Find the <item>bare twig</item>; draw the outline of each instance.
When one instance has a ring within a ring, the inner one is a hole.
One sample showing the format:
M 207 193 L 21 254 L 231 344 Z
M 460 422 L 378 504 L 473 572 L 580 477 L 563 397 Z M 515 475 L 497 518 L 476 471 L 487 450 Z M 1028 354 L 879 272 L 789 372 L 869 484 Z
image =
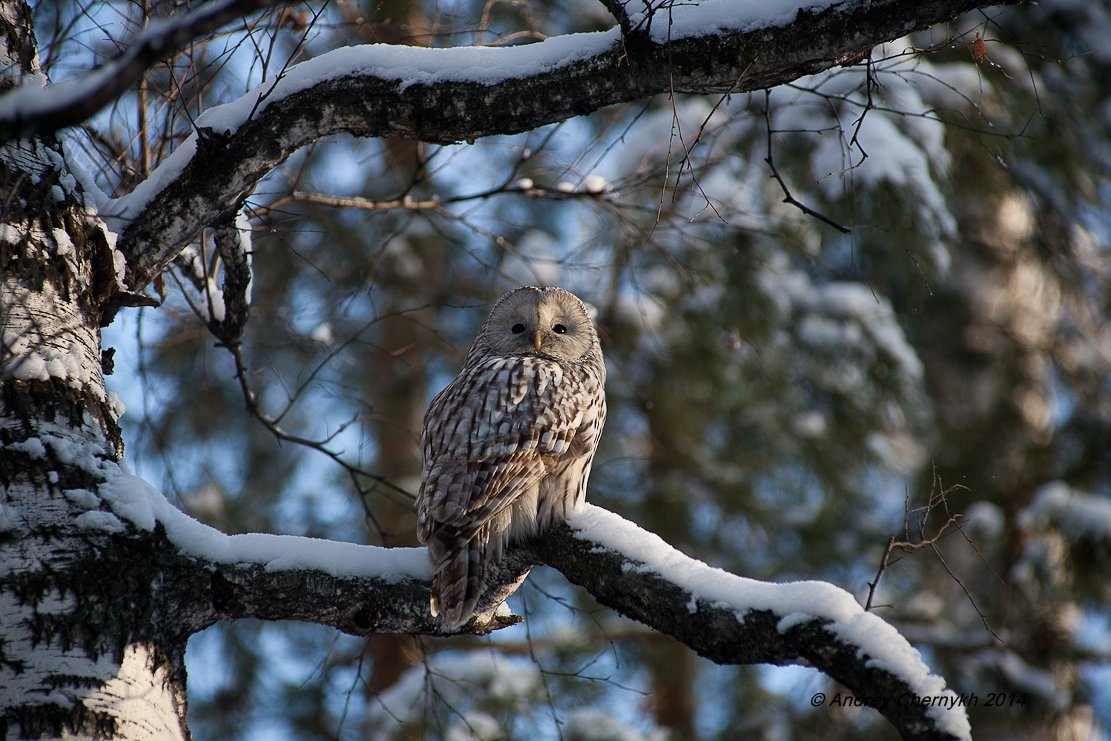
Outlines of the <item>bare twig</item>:
M 784 195 L 783 202 L 794 206 L 806 214 L 830 226 L 844 234 L 852 233 L 852 229 L 817 211 L 796 199 L 775 164 L 772 143 L 774 131 L 771 119 L 770 90 L 765 90 L 765 96 L 764 117 L 766 122 L 767 146 L 765 161 L 769 167 L 772 175 L 779 185 Z
M 873 603 L 880 583 L 888 568 L 900 559 L 891 559 L 896 550 L 909 554 L 928 547 L 951 578 L 958 584 L 981 619 L 986 630 L 1000 643 L 1004 643 L 1003 639 L 991 626 L 986 615 L 979 607 L 964 581 L 952 570 L 938 546 L 941 540 L 956 532 L 960 532 L 998 581 L 1004 582 L 987 563 L 981 551 L 961 528 L 962 514 L 951 514 L 948 505 L 948 496 L 954 491 L 966 489 L 959 485 L 944 487 L 935 466 L 927 505 L 911 508 L 909 495 L 905 501 L 904 529 L 903 538 L 890 537 L 885 548 L 874 579 L 868 583 L 869 590 L 865 605 L 865 611 L 880 606 Z M 930 518 L 935 512 L 939 512 L 946 520 L 932 532 L 928 533 Z M 913 536 L 911 521 L 917 517 L 917 523 Z

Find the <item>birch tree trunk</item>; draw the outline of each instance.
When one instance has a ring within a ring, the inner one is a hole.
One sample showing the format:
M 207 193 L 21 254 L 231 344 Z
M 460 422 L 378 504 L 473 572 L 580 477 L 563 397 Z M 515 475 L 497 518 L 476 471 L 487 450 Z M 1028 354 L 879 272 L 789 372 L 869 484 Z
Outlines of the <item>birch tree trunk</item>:
M 173 617 L 175 600 L 163 591 L 158 580 L 156 536 L 139 537 L 106 508 L 98 491 L 108 472 L 121 466 L 122 446 L 114 401 L 106 394 L 102 367 L 100 327 L 120 303 L 122 256 L 113 249 L 114 238 L 96 218 L 86 216 L 81 194 L 55 138 L 42 137 L 8 144 L 0 152 L 0 337 L 0 477 L 4 496 L 0 508 L 0 624 L 0 736 L 188 737 L 185 721 L 185 633 L 177 630 Z M 5 87 L 38 69 L 27 6 L 19 2 L 0 3 Z

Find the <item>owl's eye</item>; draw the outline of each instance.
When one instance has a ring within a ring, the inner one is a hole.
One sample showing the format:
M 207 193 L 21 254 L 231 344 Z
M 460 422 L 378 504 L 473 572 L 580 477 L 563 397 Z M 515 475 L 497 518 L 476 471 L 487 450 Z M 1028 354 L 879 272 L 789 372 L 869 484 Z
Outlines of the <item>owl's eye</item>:
M 555 324 L 552 328 L 555 333 L 560 334 L 566 334 L 567 330 L 566 326 L 562 324 Z
M 515 323 L 511 328 L 511 332 L 514 334 L 520 334 L 525 331 L 525 326 L 521 323 Z

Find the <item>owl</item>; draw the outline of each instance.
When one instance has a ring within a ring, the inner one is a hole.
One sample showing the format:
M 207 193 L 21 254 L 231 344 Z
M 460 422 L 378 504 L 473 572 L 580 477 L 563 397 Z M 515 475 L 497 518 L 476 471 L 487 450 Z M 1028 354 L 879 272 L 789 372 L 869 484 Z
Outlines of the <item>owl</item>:
M 433 573 L 430 611 L 452 630 L 469 621 L 481 592 L 486 566 L 499 558 L 508 543 L 527 539 L 570 513 L 584 501 L 588 477 L 606 416 L 604 391 L 605 371 L 599 339 L 583 302 L 565 289 L 527 286 L 513 290 L 498 300 L 474 341 L 456 378 L 433 399 L 425 416 L 422 435 L 423 475 L 418 497 L 418 537 L 427 547 Z

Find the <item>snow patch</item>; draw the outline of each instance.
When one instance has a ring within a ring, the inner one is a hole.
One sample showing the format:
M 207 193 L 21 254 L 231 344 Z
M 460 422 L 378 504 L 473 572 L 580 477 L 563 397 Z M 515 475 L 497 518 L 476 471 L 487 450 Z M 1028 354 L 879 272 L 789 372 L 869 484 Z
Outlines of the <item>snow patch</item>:
M 100 499 L 91 490 L 78 488 L 79 489 L 68 489 L 64 491 L 64 496 L 76 505 L 85 509 L 95 509 L 99 507 Z
M 14 379 L 28 381 L 46 381 L 52 378 L 76 382 L 71 384 L 77 387 L 85 385 L 89 379 L 89 374 L 83 366 L 81 356 L 73 342 L 65 349 L 43 347 L 11 360 L 7 366 L 8 375 Z
M 234 222 L 237 230 L 240 242 L 240 248 L 245 256 L 249 276 L 248 283 L 245 290 L 245 300 L 249 305 L 252 299 L 254 274 L 251 268 L 253 257 L 253 233 L 249 218 L 245 210 L 241 210 L 237 215 Z
M 23 230 L 13 224 L 5 223 L 0 223 L 0 242 L 8 244 L 13 246 L 19 244 L 23 236 Z
M 75 255 L 75 248 L 67 232 L 61 228 L 54 228 L 51 232 L 55 246 L 56 253 L 60 256 Z
M 497 719 L 487 713 L 475 711 L 464 714 L 449 727 L 444 737 L 446 741 L 497 741 L 508 737 L 506 732 Z
M 75 296 L 63 295 L 48 281 L 39 291 L 32 291 L 17 281 L 0 281 L 0 304 L 11 308 L 4 318 L 2 359 L 0 363 L 0 375 L 22 381 L 47 381 L 51 379 L 63 380 L 72 388 L 88 391 L 102 401 L 105 393 L 100 365 L 98 329 L 86 325 Z
M 763 0 L 759 2 L 737 2 L 733 0 L 702 0 L 696 3 L 678 3 L 671 0 L 657 0 L 642 4 L 648 7 L 629 15 L 634 28 L 647 29 L 653 42 L 661 44 L 680 39 L 704 36 L 729 31 L 749 32 L 757 29 L 783 26 L 792 23 L 801 12 L 816 13 L 839 4 L 844 0 L 815 0 L 801 3 L 797 0 Z M 635 6 L 631 3 L 626 3 L 627 9 Z
M 306 569 L 319 570 L 334 576 L 374 577 L 390 583 L 406 579 L 429 579 L 430 571 L 425 548 L 381 548 L 307 537 L 258 533 L 228 535 L 198 521 L 171 505 L 161 493 L 144 480 L 118 469 L 98 490 L 114 514 L 144 530 L 153 530 L 157 523 L 163 525 L 169 539 L 184 553 L 226 564 L 254 563 L 262 565 L 269 571 Z
M 113 391 L 108 393 L 107 402 L 111 412 L 117 421 L 126 414 L 126 406 L 120 397 Z
M 1102 542 L 1111 542 L 1111 499 L 1077 490 L 1060 481 L 1055 481 L 1044 485 L 1039 489 L 1032 504 L 1020 516 L 1020 523 L 1028 529 L 1043 528 L 1051 524 L 1058 526 L 1066 538 L 1073 542 L 1081 540 L 1092 540 Z
M 578 708 L 571 711 L 562 730 L 562 737 L 579 741 L 666 741 L 671 735 L 660 729 L 654 729 L 647 733 L 629 726 L 601 709 L 593 708 Z
M 123 532 L 126 528 L 124 524 L 112 513 L 97 510 L 93 510 L 82 513 L 73 520 L 80 529 L 100 531 L 113 534 Z
M 112 253 L 114 276 L 117 287 L 121 290 L 126 290 L 126 285 L 125 281 L 126 275 L 126 259 L 123 253 L 113 248 Z
M 475 697 L 484 697 L 497 702 L 499 706 L 525 711 L 525 703 L 534 698 L 541 685 L 539 670 L 532 661 L 509 659 L 503 655 L 487 651 L 475 651 L 460 655 L 451 654 L 428 657 L 423 664 L 406 671 L 396 683 L 375 698 L 378 704 L 369 710 L 370 721 L 379 728 L 417 722 L 424 718 L 428 705 L 433 702 L 462 711 L 472 705 Z

